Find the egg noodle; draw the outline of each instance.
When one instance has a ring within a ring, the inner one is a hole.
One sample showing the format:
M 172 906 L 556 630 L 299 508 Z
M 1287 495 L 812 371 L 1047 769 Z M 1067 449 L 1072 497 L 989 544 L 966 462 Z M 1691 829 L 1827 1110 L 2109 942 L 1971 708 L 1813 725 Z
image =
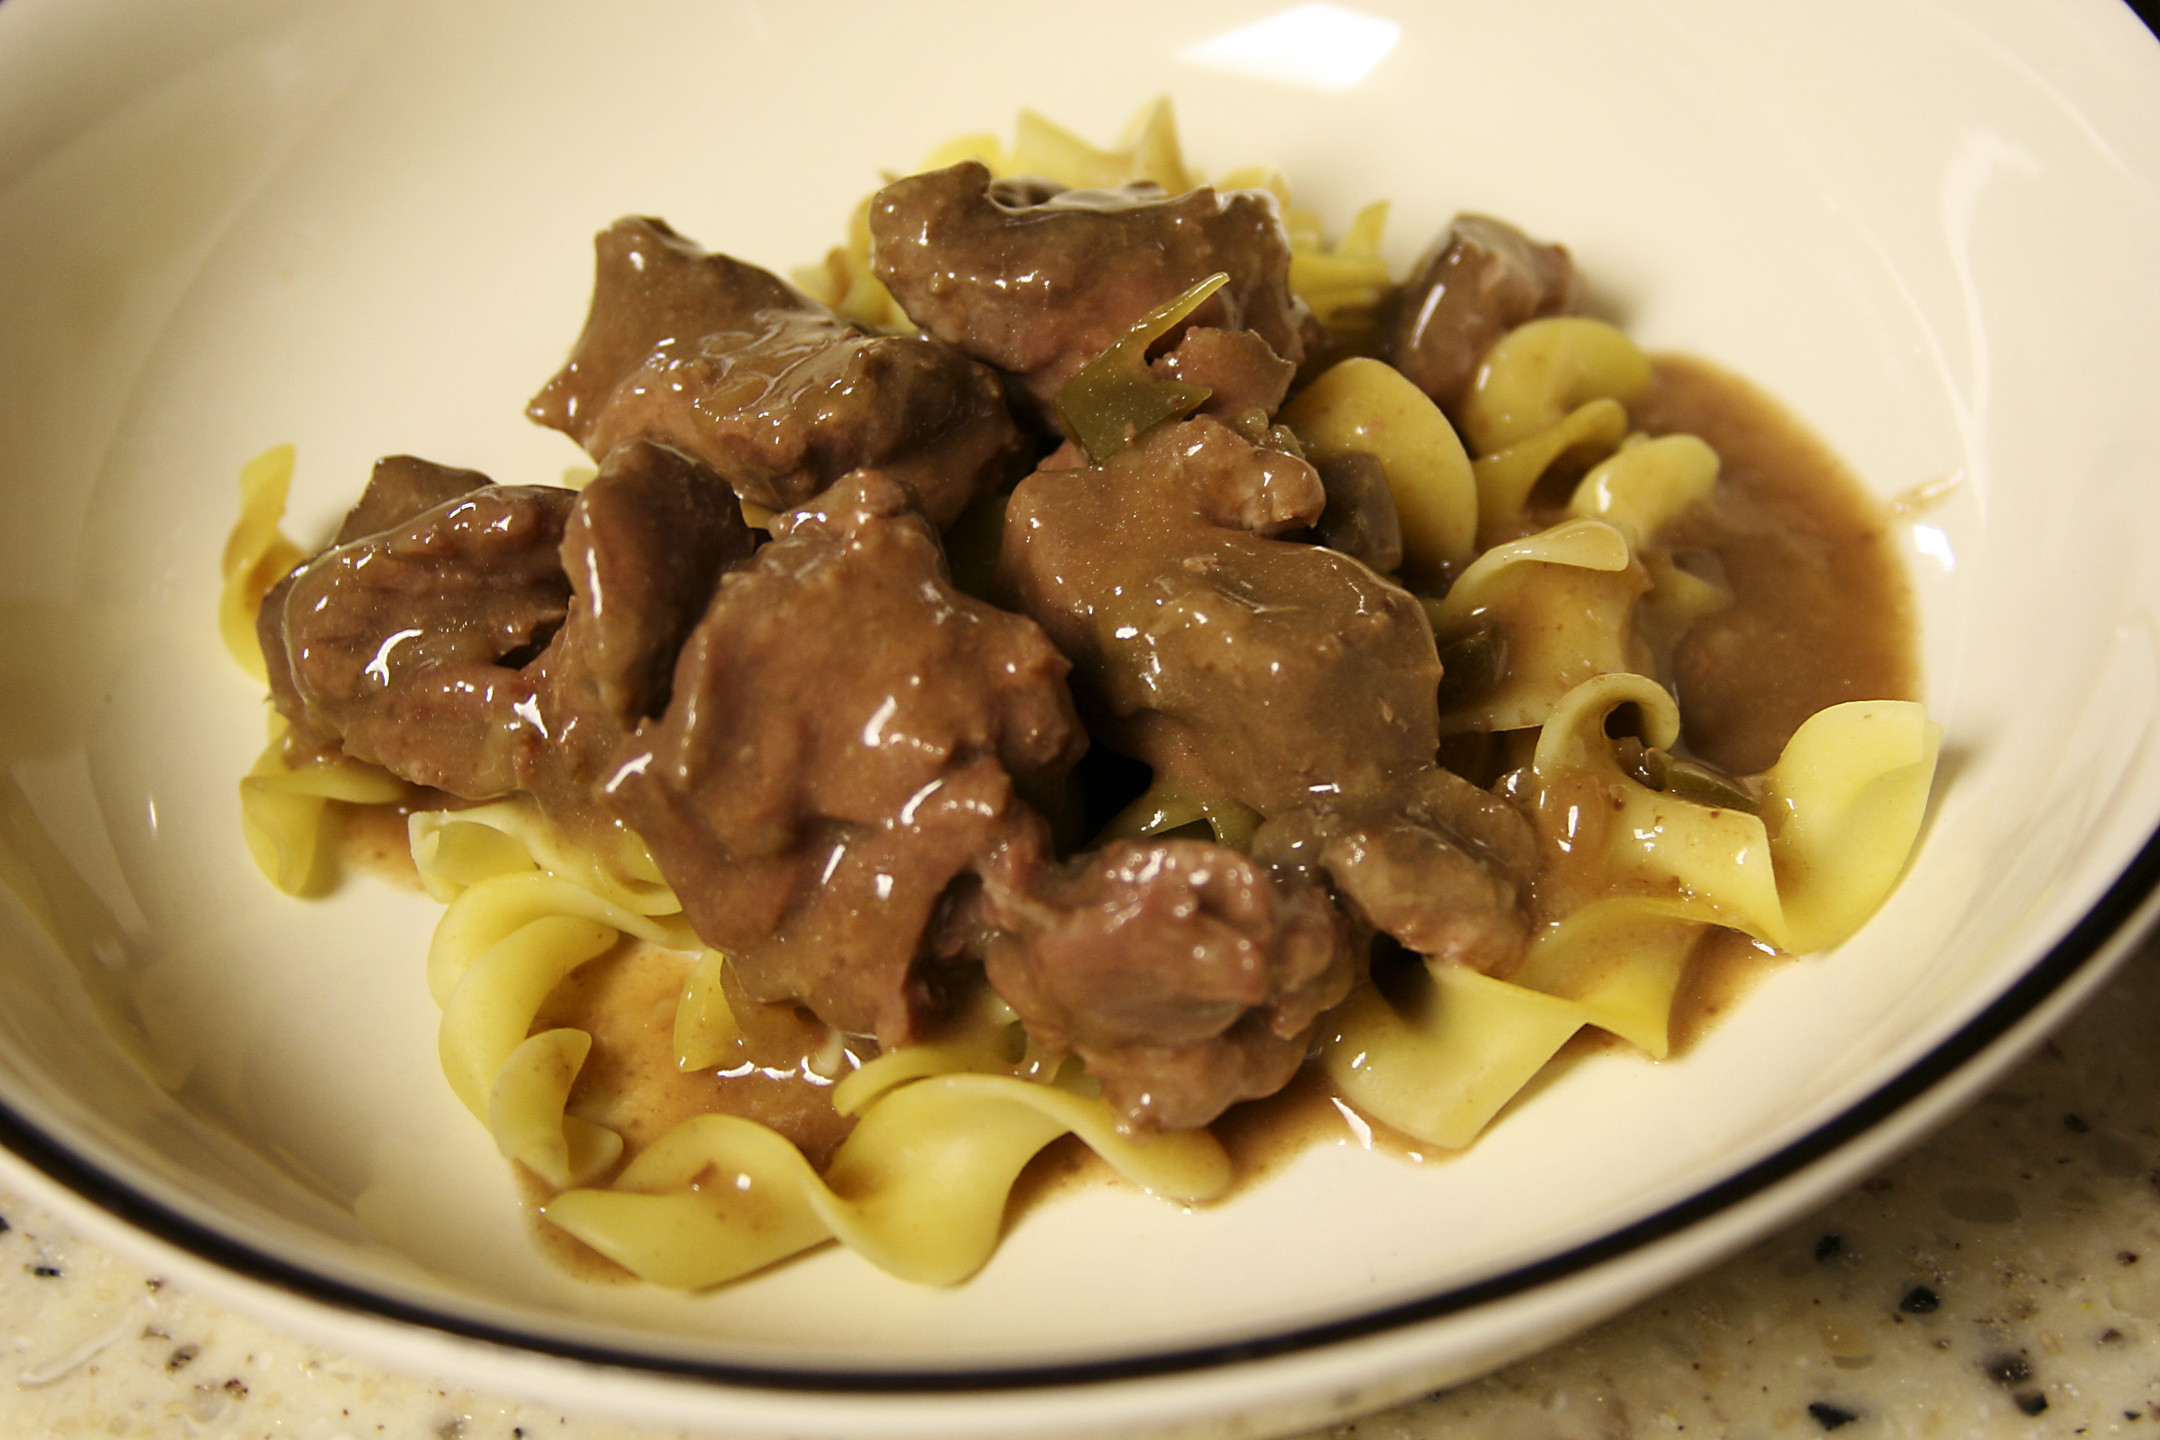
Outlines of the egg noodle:
M 1444 658 L 1496 640 L 1506 664 L 1487 684 L 1443 690 L 1442 733 L 1517 732 L 1530 758 L 1514 796 L 1551 850 L 1569 855 L 1575 904 L 1533 934 L 1526 956 L 1504 979 L 1446 963 L 1421 968 L 1409 994 L 1362 985 L 1320 1024 L 1317 1064 L 1360 1113 L 1426 1143 L 1464 1148 L 1580 1028 L 1595 1026 L 1658 1060 L 1669 1055 L 1675 997 L 1703 934 L 1720 926 L 1794 955 L 1839 945 L 1878 908 L 1904 867 L 1927 804 L 1940 730 L 1914 701 L 1866 700 L 1832 705 L 1804 721 L 1770 769 L 1723 789 L 1658 778 L 1681 729 L 1675 696 L 1652 676 L 1644 629 L 1676 633 L 1724 599 L 1674 562 L 1662 539 L 1672 522 L 1718 483 L 1719 455 L 1695 436 L 1633 434 L 1627 406 L 1651 386 L 1651 365 L 1622 331 L 1594 318 L 1556 317 L 1521 324 L 1489 351 L 1457 429 L 1425 394 L 1381 360 L 1347 358 L 1310 381 L 1279 414 L 1314 463 L 1357 452 L 1378 460 L 1402 525 L 1405 578 L 1454 575 L 1444 594 L 1421 597 Z M 1073 1058 L 1031 1052 L 1011 1011 L 987 993 L 958 1033 L 876 1056 L 830 1086 L 831 1107 L 855 1124 L 821 1173 L 779 1132 L 732 1114 L 696 1115 L 626 1158 L 623 1136 L 566 1108 L 594 1041 L 583 1029 L 535 1026 L 548 995 L 577 968 L 632 943 L 679 953 L 684 980 L 674 1024 L 675 1062 L 687 1072 L 716 1066 L 738 1031 L 720 981 L 728 959 L 700 943 L 642 843 L 602 856 L 564 842 L 528 799 L 427 810 L 427 793 L 361 761 L 291 758 L 277 719 L 268 749 L 240 786 L 243 829 L 258 866 L 281 891 L 311 894 L 326 884 L 326 841 L 341 805 L 405 806 L 413 865 L 442 912 L 426 960 L 445 1077 L 503 1152 L 546 1186 L 545 1219 L 649 1282 L 687 1289 L 714 1287 L 834 1238 L 904 1279 L 952 1285 L 979 1270 L 995 1248 L 1012 1186 L 1033 1155 L 1069 1133 L 1134 1184 L 1176 1202 L 1205 1202 L 1231 1183 L 1230 1159 L 1207 1129 L 1129 1136 Z M 1076 188 L 1150 180 L 1175 193 L 1199 183 L 1182 159 L 1167 101 L 1145 109 L 1120 147 L 1103 151 L 1028 113 L 1011 147 L 981 135 L 939 149 L 925 168 L 975 157 L 1001 176 L 1036 175 Z M 1366 325 L 1391 282 L 1378 246 L 1386 205 L 1369 206 L 1332 246 L 1275 170 L 1248 169 L 1220 182 L 1274 192 L 1293 238 L 1292 286 L 1331 328 Z M 266 589 L 307 555 L 279 532 L 294 453 L 270 450 L 242 472 L 240 518 L 224 556 L 220 627 L 236 661 L 259 681 L 265 673 L 253 621 Z M 858 324 L 897 331 L 913 327 L 869 269 L 867 211 L 857 210 L 846 243 L 796 281 Z M 1106 833 L 1153 836 L 1203 821 L 1222 844 L 1248 841 L 1259 816 L 1227 797 L 1155 789 L 1125 809 Z M 1516 539 L 1532 490 L 1563 457 L 1588 465 L 1557 524 Z

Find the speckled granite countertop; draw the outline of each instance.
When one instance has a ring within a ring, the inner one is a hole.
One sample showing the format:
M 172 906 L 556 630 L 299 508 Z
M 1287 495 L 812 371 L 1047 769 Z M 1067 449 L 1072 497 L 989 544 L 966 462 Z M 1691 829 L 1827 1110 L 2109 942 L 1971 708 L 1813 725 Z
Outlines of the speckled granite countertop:
M 2026 1437 L 2160 1435 L 2160 950 L 2149 946 L 2063 1034 L 1932 1142 L 1826 1208 L 1729 1263 L 1575 1340 L 1487 1379 L 1329 1432 L 1334 1440 L 1624 1440 L 1652 1436 Z M 215 1437 L 317 1440 L 658 1440 L 663 1433 L 570 1416 L 512 1399 L 446 1390 L 305 1344 L 206 1302 L 74 1237 L 52 1217 L 0 1190 L 0 1437 Z

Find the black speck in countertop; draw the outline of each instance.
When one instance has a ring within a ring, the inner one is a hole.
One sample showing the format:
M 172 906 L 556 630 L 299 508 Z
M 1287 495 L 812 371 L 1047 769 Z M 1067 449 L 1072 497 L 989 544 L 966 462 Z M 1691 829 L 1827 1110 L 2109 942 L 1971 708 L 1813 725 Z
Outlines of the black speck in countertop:
M 0 1234 L 8 1233 L 13 1227 L 5 1216 L 0 1216 Z
M 199 1353 L 198 1347 L 191 1344 L 184 1344 L 172 1350 L 166 1359 L 165 1367 L 168 1372 L 177 1372 L 194 1361 Z
M 1856 1412 L 1823 1402 L 1818 1402 L 1808 1405 L 1808 1412 L 1826 1432 L 1835 1430 L 1856 1420 L 1858 1416 Z
M 2122 1250 L 2117 1252 L 2116 1259 L 2119 1264 L 2126 1266 L 2137 1264 L 2139 1257 L 2138 1253 L 2130 1250 Z
M 2064 1127 L 2073 1133 L 2082 1134 L 2090 1133 L 2092 1126 L 2081 1117 L 2074 1113 L 2066 1113 L 2063 1118 Z
M 1898 1310 L 1910 1315 L 1921 1315 L 1933 1313 L 1940 1308 L 1940 1298 L 1934 1290 L 1924 1285 L 1915 1285 L 1898 1302 Z
M 2021 1355 L 2004 1353 L 1983 1363 L 1983 1372 L 1994 1382 L 2007 1388 L 2020 1385 L 2032 1378 L 2033 1371 L 2029 1361 Z
M 249 1393 L 249 1387 L 237 1377 L 233 1377 L 224 1382 L 222 1388 L 226 1393 L 236 1399 L 246 1398 Z
M 44 1264 L 38 1264 L 24 1267 L 34 1276 L 43 1279 L 59 1278 L 63 1272 L 57 1267 Z
M 2037 1416 L 2048 1410 L 2048 1401 L 2045 1395 L 2035 1391 L 2018 1394 L 2014 1399 L 2019 1410 L 2029 1416 Z
M 1827 1262 L 1838 1257 L 1842 1253 L 1843 1247 L 1842 1234 L 1832 1232 L 1822 1235 L 1816 1243 L 1813 1253 L 1816 1262 Z

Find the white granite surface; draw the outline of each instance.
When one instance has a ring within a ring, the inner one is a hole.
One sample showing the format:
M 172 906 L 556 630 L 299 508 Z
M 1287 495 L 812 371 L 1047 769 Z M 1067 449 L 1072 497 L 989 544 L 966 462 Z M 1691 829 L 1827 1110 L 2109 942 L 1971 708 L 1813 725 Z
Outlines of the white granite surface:
M 2160 951 L 2149 946 L 2061 1036 L 1931 1143 L 1818 1213 L 1727 1264 L 1575 1340 L 1487 1379 L 1329 1432 L 1332 1440 L 1632 1440 L 1648 1436 L 1775 1437 L 2160 1437 Z M 307 1345 L 197 1298 L 85 1243 L 17 1196 L 0 1198 L 0 1440 L 113 1437 L 339 1440 L 655 1440 L 676 1434 L 575 1417 L 506 1397 L 445 1390 Z

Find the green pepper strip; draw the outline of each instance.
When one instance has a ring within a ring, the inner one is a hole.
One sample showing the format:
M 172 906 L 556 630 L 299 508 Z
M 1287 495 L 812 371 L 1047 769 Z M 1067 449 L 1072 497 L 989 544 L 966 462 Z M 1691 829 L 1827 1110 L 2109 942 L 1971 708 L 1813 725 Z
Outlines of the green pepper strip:
M 1706 765 L 1645 745 L 1629 736 L 1615 743 L 1615 757 L 1625 770 L 1649 788 L 1704 806 L 1737 810 L 1756 815 L 1761 814 L 1761 800 L 1739 779 L 1727 776 Z
M 1147 368 L 1147 348 L 1229 281 L 1226 273 L 1219 272 L 1204 279 L 1177 298 L 1149 312 L 1120 339 L 1074 375 L 1057 393 L 1054 405 L 1069 434 L 1079 442 L 1092 465 L 1102 465 L 1156 424 L 1190 414 L 1212 394 L 1208 387 L 1158 378 Z

